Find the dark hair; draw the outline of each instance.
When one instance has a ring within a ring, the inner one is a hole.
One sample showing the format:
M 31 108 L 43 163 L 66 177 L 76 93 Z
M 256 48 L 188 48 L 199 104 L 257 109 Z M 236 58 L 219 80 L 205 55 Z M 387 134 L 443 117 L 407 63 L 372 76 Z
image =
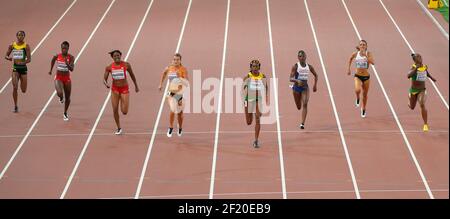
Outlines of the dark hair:
M 108 53 L 112 56 L 110 57 L 113 57 L 113 54 L 117 52 L 121 55 L 122 55 L 121 51 L 119 50 L 114 50 Z
M 421 55 L 417 53 L 412 53 L 411 56 L 414 62 L 415 60 L 416 62 L 416 58 Z
M 25 32 L 26 31 L 20 30 L 16 33 L 16 37 L 19 33 L 23 33 L 24 37 L 26 35 Z
M 180 53 L 176 53 L 173 55 L 180 58 L 181 61 L 182 57 Z
M 250 63 L 250 68 L 251 68 L 253 64 L 257 64 L 259 69 L 260 69 L 261 64 L 260 61 L 255 59 L 256 60 L 252 60 Z
M 305 51 L 301 50 L 298 52 L 298 55 L 305 55 L 306 54 Z
M 68 47 L 70 47 L 70 45 L 68 41 L 65 41 L 61 43 L 61 46 L 66 45 Z
M 367 41 L 365 40 L 360 40 L 360 42 L 364 42 L 367 46 Z M 356 48 L 359 52 L 359 46 L 356 46 Z

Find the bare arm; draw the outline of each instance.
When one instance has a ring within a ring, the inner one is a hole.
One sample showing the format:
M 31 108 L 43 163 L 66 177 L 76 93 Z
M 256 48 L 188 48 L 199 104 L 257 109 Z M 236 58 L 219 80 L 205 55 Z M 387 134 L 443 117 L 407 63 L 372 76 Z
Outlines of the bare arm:
M 162 85 L 167 75 L 168 69 L 168 67 L 167 67 L 162 74 L 161 81 L 160 80 L 159 90 L 163 89 L 162 88 Z
M 313 92 L 316 92 L 317 90 L 317 86 L 318 76 L 314 68 L 312 67 L 314 66 L 309 65 L 310 70 L 311 72 L 314 76 L 314 81 Z
M 56 55 L 54 56 L 53 57 L 51 61 L 51 64 L 50 69 L 48 73 L 50 76 L 52 74 L 52 70 L 56 61 L 57 57 Z
M 74 58 L 71 54 L 70 56 L 70 60 L 68 63 L 66 59 L 65 62 L 68 67 L 69 71 L 73 71 L 74 69 Z
M 109 73 L 110 75 L 111 70 L 110 66 L 107 66 L 105 69 L 104 76 L 104 78 L 103 82 L 106 87 L 106 88 L 110 88 L 110 85 L 109 87 L 107 80 L 108 82 Z
M 263 76 L 264 80 L 264 84 L 266 93 L 266 102 L 268 106 L 270 104 L 269 93 L 269 88 L 268 84 L 267 80 L 268 81 L 265 75 Z
M 28 44 L 26 46 L 26 57 L 27 55 L 25 63 L 30 63 L 31 61 L 31 50 Z
M 370 64 L 375 65 L 374 58 L 371 52 L 367 52 L 368 62 Z
M 12 51 L 12 47 L 13 46 L 9 45 L 5 56 L 5 59 L 9 61 L 12 61 L 12 57 L 11 59 L 10 55 Z
M 136 78 L 130 64 L 127 61 L 126 65 L 127 63 L 127 69 L 130 74 L 130 75 L 135 86 L 135 91 L 138 92 L 139 92 L 139 89 L 137 83 Z
M 295 75 L 297 68 L 297 64 L 294 64 L 292 68 L 291 67 L 291 71 L 289 79 L 290 82 L 295 82 L 295 83 L 299 81 L 296 79 L 295 80 Z
M 436 79 L 432 77 L 430 73 L 429 73 L 427 69 L 427 77 L 428 77 L 434 82 L 436 82 Z
M 408 79 L 414 76 L 415 73 L 416 75 L 417 69 L 417 65 L 416 67 L 412 67 L 410 71 L 407 75 L 407 77 Z
M 357 52 L 356 52 L 352 53 L 352 54 L 349 60 L 348 65 L 348 70 L 347 74 L 350 75 L 351 73 L 351 69 L 350 68 L 352 63 L 356 56 Z

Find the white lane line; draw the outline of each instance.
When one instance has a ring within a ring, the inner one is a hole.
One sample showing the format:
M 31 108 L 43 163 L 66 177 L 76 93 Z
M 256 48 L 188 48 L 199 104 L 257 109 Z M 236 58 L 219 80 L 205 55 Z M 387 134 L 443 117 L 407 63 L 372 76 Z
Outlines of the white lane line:
M 60 200 L 64 198 L 69 188 L 79 166 L 82 160 L 94 133 L 102 115 L 110 98 L 111 94 L 111 90 L 110 90 L 99 113 L 86 141 L 80 154 L 68 180 L 60 197 Z M 153 3 L 153 0 L 151 0 L 148 7 L 135 34 L 134 38 L 129 48 L 126 56 L 124 60 L 125 61 L 127 61 L 129 56 L 131 53 L 132 49 L 133 49 L 138 36 L 145 21 L 151 7 Z M 113 1 L 110 6 L 112 6 L 112 3 L 116 0 L 113 0 Z
M 52 95 L 50 97 L 45 105 L 40 112 L 38 116 L 33 123 L 19 145 L 16 149 L 14 153 L 0 174 L 0 181 L 17 155 L 28 138 L 36 125 L 45 111 L 56 94 L 55 90 Z M 93 36 L 111 7 L 115 0 L 113 0 L 108 8 L 103 15 L 103 16 L 97 24 L 93 31 L 75 59 L 74 63 L 76 63 Z
M 421 8 L 428 16 L 438 28 L 440 31 L 444 36 L 448 41 L 449 39 L 449 35 L 441 25 L 434 17 L 429 11 L 423 4 L 420 0 L 416 0 L 416 1 Z
M 434 200 L 434 197 L 432 193 L 428 184 L 428 182 L 420 166 L 412 148 L 406 135 L 400 122 L 393 106 L 381 80 L 376 69 L 374 65 L 371 65 L 372 68 L 381 88 L 383 93 L 392 113 L 397 124 L 402 134 L 402 135 L 411 157 L 413 160 L 417 170 L 420 175 L 422 181 L 430 198 Z M 359 40 L 361 40 L 362 39 L 360 34 L 348 9 L 346 4 L 344 0 L 341 0 L 349 18 L 357 35 Z
M 169 82 L 167 81 L 166 85 L 162 94 L 162 97 L 161 102 L 157 116 L 157 118 L 155 122 L 151 139 L 148 148 L 145 160 L 143 166 L 141 174 L 134 198 L 138 200 L 140 192 L 141 191 L 143 182 L 148 165 L 148 164 L 151 154 L 156 134 L 160 119 L 162 111 L 164 104 L 165 95 L 168 88 Z M 175 53 L 178 53 L 180 48 L 186 24 L 190 10 L 192 2 L 192 0 L 190 0 L 186 12 L 184 20 L 179 38 Z
M 46 39 L 63 18 L 66 14 L 72 7 L 77 1 L 78 0 L 74 0 L 60 17 L 50 29 L 40 41 L 36 46 L 31 53 L 31 57 L 32 56 Z M 3 92 L 8 85 L 11 81 L 11 78 L 9 78 L 9 79 L 5 84 L 0 91 L 0 94 L 3 93 Z
M 280 120 L 279 111 L 278 96 L 277 77 L 275 69 L 275 63 L 273 47 L 272 33 L 271 24 L 270 10 L 269 6 L 269 2 L 270 1 L 266 0 L 267 18 L 268 21 L 269 39 L 271 55 L 272 73 L 273 82 L 275 102 L 275 109 L 277 125 L 277 134 L 279 149 L 279 155 L 281 182 L 282 189 L 283 199 L 287 199 L 285 174 L 284 161 L 282 144 L 281 135 Z
M 346 142 L 341 125 L 340 120 L 335 103 L 330 83 L 329 83 L 327 71 L 324 63 L 320 47 L 314 26 L 312 20 L 311 14 L 310 13 L 308 4 L 306 0 L 304 0 L 304 2 L 308 16 L 314 39 L 317 50 L 320 60 L 328 90 L 331 103 L 332 103 L 333 110 L 338 128 L 341 139 L 342 144 L 345 154 L 347 163 L 352 180 L 353 185 L 355 194 L 357 199 L 361 199 L 360 194 L 358 186 L 352 164 L 348 149 Z
M 215 176 L 217 157 L 218 143 L 220 124 L 220 117 L 222 110 L 222 100 L 223 86 L 225 66 L 226 56 L 227 43 L 228 35 L 229 17 L 230 9 L 230 0 L 228 0 L 227 3 L 226 19 L 225 24 L 224 38 L 223 51 L 221 67 L 221 74 L 219 90 L 218 108 L 217 111 L 216 120 L 214 147 L 210 181 L 210 184 L 209 199 L 213 199 L 214 191 Z
M 299 130 L 281 130 L 280 133 L 292 133 L 301 134 L 307 137 L 307 134 L 332 134 L 339 133 L 339 131 L 327 130 L 311 130 L 307 131 Z M 402 134 L 398 129 L 396 130 L 345 130 L 346 133 L 371 134 Z M 71 133 L 53 134 L 50 133 L 46 134 L 30 134 L 29 137 L 77 137 L 88 136 L 88 133 Z M 254 131 L 219 131 L 219 134 L 250 134 L 254 133 Z M 186 131 L 185 134 L 215 134 L 215 131 Z M 148 135 L 153 133 L 149 131 L 141 131 L 139 132 L 127 132 L 126 134 L 127 136 L 134 135 Z M 439 130 L 433 129 L 427 133 L 444 134 L 448 134 L 450 130 Z M 0 138 L 19 138 L 24 137 L 24 135 L 0 135 Z M 404 132 L 408 134 L 416 134 L 423 133 L 423 131 L 415 130 L 405 130 Z M 111 136 L 111 132 L 104 133 L 100 133 L 98 132 L 93 134 L 93 136 Z M 261 130 L 260 133 L 277 133 L 278 131 L 265 130 Z M 156 135 L 165 135 L 167 132 L 157 132 Z
M 414 49 L 412 47 L 409 42 L 406 38 L 401 30 L 385 5 L 382 0 L 379 0 L 379 1 L 388 15 L 391 20 L 407 45 L 412 53 L 415 53 Z M 446 106 L 447 110 L 449 110 L 449 106 L 442 94 L 434 82 L 429 78 L 428 79 L 431 83 L 440 97 L 445 106 Z
M 141 198 L 151 199 L 168 198 L 181 198 L 179 199 L 197 197 L 199 198 L 207 196 L 207 194 L 177 194 L 173 195 L 149 196 L 141 196 Z M 315 194 L 338 193 L 354 193 L 354 190 L 320 190 L 316 191 L 297 191 L 287 192 L 290 194 Z M 360 190 L 360 192 L 369 193 L 396 193 L 401 192 L 405 193 L 410 192 L 425 192 L 425 190 L 415 189 L 411 189 L 409 190 Z M 225 196 L 248 195 L 279 195 L 281 192 L 256 192 L 252 193 L 221 193 L 215 195 L 221 196 Z M 109 198 L 99 198 L 102 199 L 131 199 L 134 197 L 111 197 Z M 450 189 L 433 189 L 434 192 L 448 192 Z

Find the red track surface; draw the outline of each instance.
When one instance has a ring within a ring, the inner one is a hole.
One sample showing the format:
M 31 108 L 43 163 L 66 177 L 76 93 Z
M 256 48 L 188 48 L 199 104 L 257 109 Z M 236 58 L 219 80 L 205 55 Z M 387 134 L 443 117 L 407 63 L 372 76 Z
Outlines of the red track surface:
M 12 114 L 11 85 L 0 96 L 0 126 L 0 171 L 6 170 L 0 181 L 0 198 L 60 198 L 67 187 L 63 198 L 133 198 L 136 194 L 147 153 L 151 147 L 138 198 L 283 198 L 283 187 L 287 198 L 356 198 L 359 191 L 361 198 L 430 198 L 378 81 L 372 69 L 367 118 L 362 119 L 354 105 L 353 78 L 346 75 L 346 62 L 359 41 L 341 1 L 320 0 L 308 1 L 309 8 L 343 133 L 341 138 L 335 116 L 304 2 L 291 0 L 269 1 L 273 49 L 271 54 L 266 0 L 231 1 L 229 14 L 224 78 L 244 78 L 250 59 L 258 58 L 267 77 L 272 78 L 272 54 L 278 83 L 278 100 L 281 146 L 277 136 L 277 124 L 262 125 L 260 139 L 262 147 L 258 149 L 251 148 L 254 126 L 246 126 L 244 114 L 224 112 L 226 99 L 223 95 L 216 156 L 213 156 L 217 113 L 192 113 L 196 101 L 208 97 L 210 90 L 190 87 L 190 113 L 185 113 L 184 136 L 167 138 L 165 134 L 168 124 L 168 109 L 165 101 L 159 122 L 155 126 L 163 93 L 157 90 L 162 70 L 171 60 L 181 36 L 179 49 L 193 86 L 193 70 L 201 70 L 202 81 L 209 78 L 220 79 L 221 75 L 227 8 L 227 1 L 193 0 L 188 10 L 189 0 L 155 0 L 133 47 L 130 47 L 150 0 L 116 1 L 78 59 L 72 77 L 72 102 L 69 112 L 71 121 L 62 121 L 62 106 L 54 97 L 28 136 L 24 138 L 53 92 L 53 77 L 47 74 L 51 56 L 58 52 L 61 41 L 68 40 L 71 45 L 70 52 L 76 57 L 111 2 L 78 0 L 35 53 L 29 67 L 27 94 L 19 94 L 20 113 Z M 347 6 L 362 37 L 368 41 L 369 50 L 373 52 L 379 77 L 431 190 L 434 198 L 449 198 L 448 144 L 449 136 L 448 110 L 431 84 L 427 82 L 430 133 L 422 133 L 419 107 L 412 112 L 407 106 L 407 91 L 410 85 L 405 75 L 411 65 L 410 50 L 378 1 L 346 0 Z M 449 88 L 448 41 L 415 1 L 382 0 L 414 50 L 422 55 L 432 74 L 438 81 L 436 85 L 448 104 Z M 26 40 L 33 49 L 73 1 L 7 1 L 8 7 L 0 8 L 0 43 L 4 49 L 14 40 L 16 31 L 23 28 L 27 33 Z M 129 60 L 136 75 L 141 91 L 136 94 L 131 84 L 129 115 L 120 117 L 125 135 L 113 136 L 115 125 L 109 100 L 105 110 L 100 112 L 109 91 L 101 83 L 104 67 L 112 61 L 107 52 L 120 48 L 124 58 L 131 48 Z M 301 114 L 295 107 L 288 79 L 291 66 L 297 61 L 296 54 L 301 48 L 307 52 L 309 62 L 319 74 L 318 93 L 311 92 L 305 131 L 298 129 Z M 0 89 L 10 77 L 10 63 L 1 59 Z M 25 6 L 29 14 L 13 20 L 13 11 Z M 91 139 L 87 140 L 98 116 L 99 122 Z M 444 28 L 448 33 L 448 24 L 433 13 Z M 211 185 L 212 163 L 216 161 L 214 181 Z M 186 13 L 188 12 L 185 29 L 181 32 Z M 350 169 L 354 171 L 356 182 L 352 181 Z M 155 128 L 157 132 L 153 143 L 151 139 Z M 345 155 L 345 146 L 348 150 L 349 160 Z M 218 85 L 214 94 L 220 94 Z

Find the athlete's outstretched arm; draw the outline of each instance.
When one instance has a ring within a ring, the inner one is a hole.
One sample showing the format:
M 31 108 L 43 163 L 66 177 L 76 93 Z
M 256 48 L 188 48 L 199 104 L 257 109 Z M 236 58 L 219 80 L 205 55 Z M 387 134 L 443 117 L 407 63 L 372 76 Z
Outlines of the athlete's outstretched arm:
M 266 94 L 266 104 L 268 105 L 270 104 L 269 93 L 269 88 L 268 84 L 267 80 L 268 81 L 266 76 L 264 74 L 263 79 L 264 77 L 264 83 Z
M 10 57 L 10 55 L 12 51 L 12 45 L 9 45 L 5 56 L 5 59 L 9 61 L 12 61 L 12 57 Z
M 350 70 L 351 66 L 351 65 L 353 61 L 353 59 L 355 59 L 357 52 L 356 52 L 352 53 L 352 54 L 349 60 L 348 65 L 348 70 L 347 75 L 350 75 L 351 73 L 351 68 Z
M 428 77 L 434 82 L 436 82 L 436 79 L 432 77 L 430 73 L 429 73 L 427 69 L 427 77 Z
M 308 64 L 311 72 L 314 76 L 314 81 L 313 92 L 316 92 L 317 91 L 317 87 L 318 75 L 313 67 L 314 66 L 312 66 Z
M 110 86 L 108 84 L 108 78 L 111 71 L 111 67 L 109 66 L 108 65 L 105 69 L 104 78 L 103 82 L 107 89 L 108 88 L 109 90 Z
M 130 75 L 135 86 L 135 91 L 138 92 L 139 92 L 139 89 L 137 83 L 136 78 L 130 64 L 127 62 L 126 61 L 127 67 L 127 69 L 130 74 Z
M 50 69 L 48 73 L 50 76 L 52 74 L 52 70 L 56 61 L 57 57 L 57 55 L 53 56 L 53 57 L 51 61 Z

